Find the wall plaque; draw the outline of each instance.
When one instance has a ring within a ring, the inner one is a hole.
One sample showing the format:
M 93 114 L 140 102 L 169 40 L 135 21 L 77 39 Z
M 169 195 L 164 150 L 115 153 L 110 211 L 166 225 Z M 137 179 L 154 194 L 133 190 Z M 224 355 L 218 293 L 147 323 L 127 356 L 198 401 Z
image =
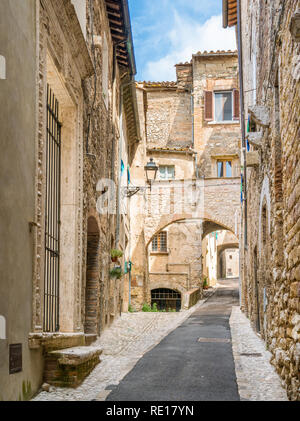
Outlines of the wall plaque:
M 9 374 L 14 374 L 22 371 L 22 344 L 13 344 L 9 345 Z

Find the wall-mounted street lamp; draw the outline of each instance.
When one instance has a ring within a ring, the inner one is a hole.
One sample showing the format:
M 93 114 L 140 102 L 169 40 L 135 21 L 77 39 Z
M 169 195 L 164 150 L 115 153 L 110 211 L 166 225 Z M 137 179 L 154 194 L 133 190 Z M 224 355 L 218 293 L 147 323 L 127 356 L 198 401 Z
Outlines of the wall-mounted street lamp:
M 151 157 L 150 160 L 144 168 L 145 170 L 148 187 L 140 187 L 132 185 L 129 186 L 124 188 L 124 192 L 123 195 L 127 197 L 131 197 L 138 193 L 138 192 L 142 190 L 147 190 L 145 189 L 150 188 L 151 191 L 152 184 L 153 184 L 155 180 L 157 175 L 158 167 L 154 161 Z
M 152 157 L 150 160 L 144 168 L 145 168 L 146 175 L 147 179 L 147 182 L 150 186 L 150 190 L 152 184 L 155 180 L 157 175 L 158 167 L 155 163 Z

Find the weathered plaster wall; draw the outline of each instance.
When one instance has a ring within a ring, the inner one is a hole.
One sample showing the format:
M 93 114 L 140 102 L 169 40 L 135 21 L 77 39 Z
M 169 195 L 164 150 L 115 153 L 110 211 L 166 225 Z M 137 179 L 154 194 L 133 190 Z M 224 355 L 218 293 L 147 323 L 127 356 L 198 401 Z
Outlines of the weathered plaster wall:
M 28 335 L 31 330 L 32 295 L 33 234 L 29 229 L 29 222 L 34 221 L 35 167 L 35 124 L 36 99 L 35 95 L 36 79 L 35 57 L 36 51 L 36 13 L 34 0 L 25 1 L 11 0 L 8 8 L 6 1 L 0 3 L 1 26 L 0 31 L 0 52 L 6 59 L 6 80 L 0 80 L 0 119 L 1 135 L 0 140 L 2 152 L 0 159 L 0 193 L 1 197 L 0 216 L 0 231 L 1 235 L 0 258 L 1 275 L 0 286 L 0 314 L 6 318 L 6 339 L 0 339 L 0 400 L 10 400 L 27 399 L 40 385 L 42 373 L 42 360 L 40 351 L 30 351 L 28 347 Z M 23 372 L 9 375 L 9 344 L 22 344 L 23 358 Z
M 192 129 L 191 96 L 189 92 L 177 92 L 175 87 L 168 90 L 150 90 L 147 95 L 147 102 L 148 106 L 147 111 L 147 146 L 150 147 L 183 147 L 190 146 L 192 142 Z

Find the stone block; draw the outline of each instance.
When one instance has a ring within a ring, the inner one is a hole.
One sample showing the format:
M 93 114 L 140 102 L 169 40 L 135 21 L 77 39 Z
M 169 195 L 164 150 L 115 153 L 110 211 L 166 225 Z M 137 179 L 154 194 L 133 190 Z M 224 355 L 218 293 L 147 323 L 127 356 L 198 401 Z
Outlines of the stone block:
M 247 162 L 247 167 L 258 167 L 260 165 L 260 161 L 259 154 L 257 151 L 250 151 L 252 152 L 247 152 L 246 156 Z
M 249 113 L 254 121 L 259 125 L 263 127 L 269 127 L 270 125 L 270 113 L 268 108 L 264 106 L 256 105 L 257 106 L 249 107 L 249 110 L 248 108 Z
M 76 347 L 74 348 L 66 349 L 48 352 L 45 357 L 45 362 L 44 381 L 49 384 L 58 387 L 78 387 L 82 382 L 100 362 L 100 356 L 102 352 L 101 348 L 97 347 Z

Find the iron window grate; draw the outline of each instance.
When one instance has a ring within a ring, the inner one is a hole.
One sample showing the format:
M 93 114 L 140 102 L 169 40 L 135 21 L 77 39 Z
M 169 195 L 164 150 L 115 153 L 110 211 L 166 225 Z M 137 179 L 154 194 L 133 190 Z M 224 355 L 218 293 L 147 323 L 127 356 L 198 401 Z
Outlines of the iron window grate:
M 59 121 L 59 104 L 54 94 L 48 84 L 47 89 L 47 124 L 46 147 L 46 189 L 45 212 L 45 258 L 44 281 L 44 331 L 49 332 L 59 331 L 59 279 L 60 275 L 59 271 L 60 255 L 60 208 L 61 186 L 61 124 Z

